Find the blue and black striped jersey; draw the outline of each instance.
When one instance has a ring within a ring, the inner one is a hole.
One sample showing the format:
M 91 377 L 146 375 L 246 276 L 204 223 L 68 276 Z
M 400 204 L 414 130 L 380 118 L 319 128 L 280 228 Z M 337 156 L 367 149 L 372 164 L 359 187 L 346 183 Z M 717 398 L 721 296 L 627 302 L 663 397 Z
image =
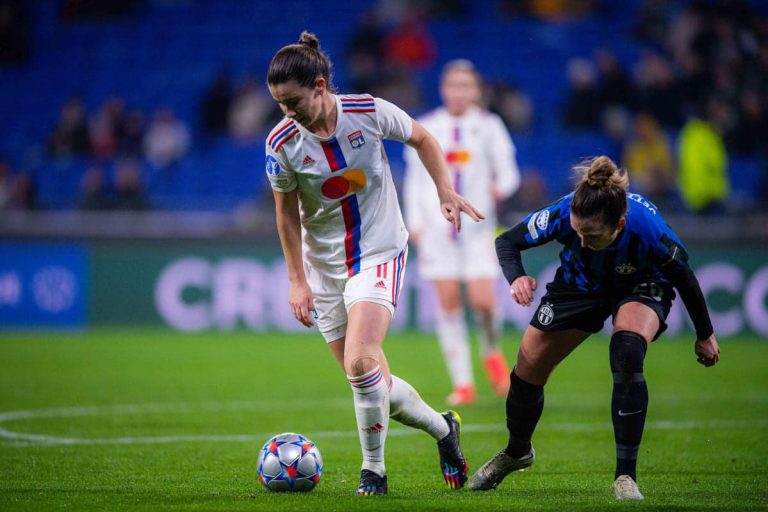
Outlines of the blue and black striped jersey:
M 526 275 L 522 262 L 521 251 L 555 240 L 564 245 L 560 255 L 561 264 L 557 277 L 566 285 L 583 292 L 619 296 L 630 292 L 636 285 L 649 280 L 670 283 L 678 290 L 694 324 L 698 339 L 707 339 L 713 332 L 705 301 L 698 282 L 688 264 L 688 255 L 681 241 L 664 220 L 655 205 L 639 194 L 627 193 L 626 225 L 608 247 L 596 251 L 581 246 L 581 241 L 570 222 L 571 193 L 546 207 L 527 216 L 524 221 L 500 235 L 496 241 L 497 255 L 504 274 L 510 284 L 520 276 Z
M 650 279 L 662 282 L 670 282 L 668 275 L 683 271 L 687 264 L 687 256 L 683 244 L 667 224 L 655 206 L 639 194 L 627 193 L 627 204 L 626 225 L 611 245 L 603 249 L 596 251 L 581 246 L 581 242 L 570 222 L 570 206 L 574 194 L 567 195 L 546 207 L 527 216 L 523 222 L 525 227 L 523 244 L 518 233 L 516 238 L 518 249 L 522 250 L 556 240 L 564 246 L 560 254 L 561 266 L 561 278 L 565 284 L 585 292 L 609 292 L 630 289 L 640 282 Z M 511 276 L 512 280 L 523 273 Z

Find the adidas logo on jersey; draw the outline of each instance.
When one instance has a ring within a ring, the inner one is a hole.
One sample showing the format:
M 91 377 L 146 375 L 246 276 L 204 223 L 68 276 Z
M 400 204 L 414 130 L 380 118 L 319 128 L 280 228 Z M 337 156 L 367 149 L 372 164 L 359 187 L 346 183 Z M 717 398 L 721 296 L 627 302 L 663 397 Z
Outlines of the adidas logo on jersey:
M 383 280 L 379 280 L 374 286 L 374 288 L 376 288 L 387 289 L 386 285 Z
M 302 166 L 305 166 L 310 165 L 315 163 L 315 161 L 310 155 L 306 155 L 302 163 Z

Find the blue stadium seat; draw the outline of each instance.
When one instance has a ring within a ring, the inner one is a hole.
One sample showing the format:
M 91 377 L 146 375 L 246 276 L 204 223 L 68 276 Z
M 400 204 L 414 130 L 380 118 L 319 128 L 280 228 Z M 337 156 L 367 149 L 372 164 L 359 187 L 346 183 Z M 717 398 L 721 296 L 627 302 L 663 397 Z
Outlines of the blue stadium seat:
M 284 0 L 277 9 L 271 0 L 198 2 L 141 2 L 137 15 L 122 20 L 67 22 L 59 20 L 60 1 L 34 0 L 27 2 L 34 50 L 32 62 L 25 68 L 0 72 L 0 107 L 5 121 L 0 127 L 0 154 L 9 154 L 19 162 L 31 147 L 44 147 L 63 104 L 72 93 L 82 93 L 91 113 L 113 94 L 124 98 L 128 108 L 143 108 L 149 119 L 157 107 L 171 105 L 199 139 L 199 101 L 210 80 L 223 65 L 228 65 L 236 79 L 250 73 L 262 78 L 274 51 L 309 28 L 319 35 L 327 52 L 337 61 L 338 82 L 343 84 L 345 43 L 356 28 L 357 18 L 338 24 L 339 18 L 349 18 L 349 5 L 331 0 Z M 471 58 L 489 80 L 513 82 L 533 98 L 537 121 L 528 134 L 515 136 L 521 167 L 536 165 L 547 175 L 554 195 L 568 189 L 567 171 L 580 157 L 617 151 L 598 133 L 563 131 L 559 122 L 560 107 L 566 95 L 565 66 L 570 55 L 590 56 L 605 40 L 606 24 L 617 34 L 611 38 L 611 48 L 625 64 L 634 61 L 641 50 L 628 34 L 641 0 L 630 0 L 618 6 L 606 1 L 602 7 L 609 10 L 601 18 L 566 20 L 555 25 L 528 18 L 503 19 L 496 15 L 492 1 L 469 2 L 470 19 L 434 18 L 429 26 L 439 46 L 438 62 L 460 57 Z M 211 148 L 199 143 L 170 173 L 147 168 L 149 190 L 157 208 L 214 207 L 227 209 L 265 193 L 267 187 L 262 173 L 263 149 L 260 143 L 245 147 L 230 141 L 218 141 Z M 86 164 L 43 161 L 36 170 L 43 205 L 50 208 L 69 207 L 76 201 L 78 179 Z M 733 160 L 734 190 L 745 194 L 754 190 L 761 171 L 752 160 Z M 438 65 L 415 77 L 422 86 L 429 107 L 439 102 L 436 84 L 440 71 Z M 390 151 L 395 173 L 402 169 L 401 150 Z M 377 0 L 355 2 L 355 13 L 378 4 Z M 749 2 L 759 8 L 759 0 Z

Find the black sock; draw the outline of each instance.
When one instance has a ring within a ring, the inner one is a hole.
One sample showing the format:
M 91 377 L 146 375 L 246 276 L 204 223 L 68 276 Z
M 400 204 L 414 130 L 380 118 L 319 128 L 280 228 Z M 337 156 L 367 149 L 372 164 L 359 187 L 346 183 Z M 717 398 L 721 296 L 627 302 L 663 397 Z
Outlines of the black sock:
M 506 402 L 507 427 L 509 432 L 509 441 L 505 451 L 512 457 L 519 458 L 528 454 L 531 448 L 531 438 L 543 410 L 544 399 L 543 386 L 529 383 L 519 378 L 513 369 L 510 375 L 510 387 Z
M 646 340 L 635 332 L 620 331 L 611 336 L 610 359 L 614 382 L 611 407 L 616 446 L 616 455 L 617 459 L 615 477 L 625 474 L 637 481 L 636 472 L 637 458 L 644 427 L 648 403 L 648 392 L 643 373 L 643 362 L 647 348 Z

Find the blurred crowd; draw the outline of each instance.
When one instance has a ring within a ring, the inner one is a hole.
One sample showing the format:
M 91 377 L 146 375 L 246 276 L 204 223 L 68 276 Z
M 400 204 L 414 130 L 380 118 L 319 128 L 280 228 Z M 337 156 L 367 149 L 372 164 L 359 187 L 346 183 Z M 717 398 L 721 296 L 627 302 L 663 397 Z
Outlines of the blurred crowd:
M 708 213 L 724 213 L 732 201 L 728 158 L 747 158 L 761 166 L 763 177 L 757 204 L 766 204 L 768 143 L 768 20 L 738 0 L 691 1 L 649 0 L 643 3 L 632 34 L 640 50 L 634 55 L 617 55 L 611 48 L 599 48 L 590 55 L 570 58 L 563 72 L 563 98 L 555 124 L 564 133 L 577 131 L 600 134 L 610 143 L 610 155 L 630 171 L 631 188 L 669 209 Z M 63 106 L 46 144 L 46 157 L 53 160 L 82 159 L 90 162 L 80 184 L 79 208 L 92 210 L 115 209 L 146 209 L 152 206 L 146 191 L 147 178 L 154 173 L 171 173 L 190 153 L 201 152 L 223 138 L 236 144 L 260 145 L 265 134 L 282 116 L 260 76 L 235 76 L 222 67 L 199 96 L 198 119 L 181 119 L 173 109 L 164 105 L 150 112 L 115 95 L 89 111 L 85 98 L 73 95 Z M 465 18 L 472 7 L 467 0 L 380 1 L 362 15 L 346 43 L 347 54 L 333 56 L 345 73 L 340 82 L 346 92 L 368 92 L 389 100 L 416 116 L 431 107 L 424 99 L 436 85 L 423 83 L 422 76 L 438 66 L 438 48 L 428 23 L 436 17 Z M 486 107 L 500 115 L 513 136 L 529 134 L 539 121 L 533 96 L 513 83 L 493 79 L 484 84 Z M 534 17 L 553 22 L 598 14 L 617 5 L 596 0 L 566 1 L 547 0 L 501 1 L 495 4 L 499 18 Z M 21 1 L 0 0 L 0 53 L 3 66 L 25 59 L 28 51 Z M 0 208 L 36 208 L 35 185 L 31 175 L 3 160 L 0 164 Z M 533 209 L 551 199 L 545 172 L 523 163 L 521 190 L 506 206 L 518 210 Z M 90 12 L 95 2 L 67 1 L 63 13 L 69 18 L 118 15 L 135 7 L 133 0 L 114 3 L 118 12 Z
M 679 199 L 688 210 L 717 213 L 724 211 L 730 190 L 727 164 L 728 156 L 757 158 L 764 167 L 768 156 L 768 114 L 768 21 L 741 2 L 691 2 L 678 9 L 678 3 L 661 0 L 652 0 L 645 3 L 634 32 L 644 49 L 638 59 L 625 68 L 608 48 L 597 50 L 591 58 L 574 58 L 569 61 L 567 71 L 569 92 L 562 114 L 562 121 L 566 127 L 601 130 L 616 143 L 616 156 L 629 171 L 632 188 L 658 202 L 675 206 Z
M 87 159 L 92 163 L 82 177 L 79 207 L 86 209 L 147 209 L 150 201 L 145 197 L 144 184 L 147 168 L 155 172 L 168 172 L 189 152 L 191 143 L 190 132 L 185 122 L 177 118 L 174 110 L 168 107 L 162 107 L 156 110 L 148 121 L 145 112 L 138 108 L 126 109 L 125 103 L 120 97 L 111 97 L 89 115 L 82 97 L 71 97 L 62 108 L 57 122 L 48 140 L 47 153 L 50 158 L 59 160 L 73 158 Z M 110 168 L 114 168 L 113 174 L 106 171 Z

